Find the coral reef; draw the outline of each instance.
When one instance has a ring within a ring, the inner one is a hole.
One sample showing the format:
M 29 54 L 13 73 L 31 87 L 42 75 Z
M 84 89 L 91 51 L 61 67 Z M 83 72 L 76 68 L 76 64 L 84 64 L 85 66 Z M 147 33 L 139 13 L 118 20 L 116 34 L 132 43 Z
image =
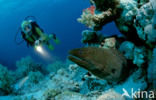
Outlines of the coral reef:
M 81 42 L 85 44 L 91 45 L 92 44 L 97 44 L 101 43 L 104 38 L 103 35 L 95 31 L 85 30 L 82 32 L 82 38 Z
M 17 96 L 16 98 L 15 96 L 13 100 L 38 100 L 33 97 L 34 96 L 29 97 Z
M 134 50 L 134 55 L 133 64 L 135 64 L 139 67 L 143 65 L 144 62 L 145 64 L 145 59 L 146 55 L 145 50 L 144 48 L 140 48 L 136 47 Z
M 63 92 L 57 96 L 56 95 L 56 100 L 86 100 L 90 98 L 86 98 L 88 97 L 81 94 L 68 91 L 65 91 Z
M 54 86 L 52 85 L 51 84 L 52 88 L 58 87 L 58 89 L 65 90 L 69 90 L 78 92 L 80 89 L 80 84 L 72 79 L 72 75 L 69 74 L 66 70 L 61 68 L 61 69 L 58 70 L 56 75 L 55 75 L 52 77 L 51 82 L 55 84 Z
M 0 64 L 0 95 L 6 95 L 12 93 L 13 89 L 12 84 L 13 84 L 15 80 L 11 71 L 10 71 L 4 66 Z
M 103 40 L 103 43 L 102 41 L 100 47 L 105 48 L 114 48 L 115 50 L 116 46 L 116 41 L 115 37 L 109 37 L 111 38 L 107 38 Z
M 156 47 L 153 51 L 153 57 L 151 62 L 148 67 L 148 80 L 151 85 L 150 84 L 151 88 L 152 88 L 156 89 Z
M 155 36 L 156 38 L 155 31 L 155 16 L 156 8 L 155 4 L 156 4 L 154 0 L 90 0 L 91 4 L 95 6 L 94 14 L 92 16 L 92 20 L 90 21 L 94 22 L 94 26 L 92 27 L 93 31 L 100 30 L 102 29 L 100 28 L 96 28 L 96 26 L 98 27 L 102 27 L 107 23 L 112 22 L 110 21 L 115 21 L 116 26 L 117 26 L 121 33 L 125 35 L 124 39 L 121 42 L 120 39 L 115 37 L 117 42 L 119 46 L 119 50 L 123 53 L 127 60 L 131 61 L 132 63 L 140 68 L 146 68 L 148 63 L 151 58 L 152 53 L 151 53 L 154 47 L 156 41 Z M 115 44 L 115 42 L 114 42 L 108 38 L 105 38 L 106 39 L 102 42 L 100 47 L 109 48 L 111 48 L 110 43 Z M 108 16 L 103 16 L 104 11 L 105 13 L 106 11 Z M 113 48 L 116 47 L 113 44 Z M 86 24 L 86 23 L 81 22 L 81 23 Z M 108 41 L 104 41 L 107 40 L 108 39 Z
M 94 30 L 99 30 L 103 28 L 101 27 L 109 22 L 113 21 L 114 17 L 115 17 L 111 8 L 107 10 L 102 12 L 103 13 L 101 13 L 94 15 L 93 19 L 92 19 L 95 25 L 93 27 Z
M 81 23 L 83 23 L 90 28 L 91 28 L 96 25 L 95 24 L 93 21 L 94 16 L 93 16 L 95 13 L 95 8 L 96 7 L 92 6 L 91 7 L 83 10 L 83 15 L 82 13 L 81 18 L 78 18 L 77 21 Z
M 131 42 L 127 41 L 123 41 L 125 42 L 121 43 L 119 50 L 121 51 L 128 60 L 133 60 L 133 64 L 135 64 L 139 67 L 140 67 L 144 64 L 146 59 L 145 60 L 146 54 L 146 52 L 144 47 L 139 47 L 135 46 L 135 44 Z
M 92 4 L 95 4 L 97 10 L 100 11 L 105 11 L 109 9 L 109 8 L 113 9 L 117 9 L 117 7 L 119 4 L 119 0 L 91 0 Z M 104 7 L 104 5 L 105 5 L 105 6 Z M 115 11 L 114 10 L 114 12 L 115 12 Z
M 35 61 L 29 56 L 25 57 L 24 57 L 20 60 L 16 62 L 17 69 L 16 70 L 16 75 L 17 79 L 18 79 L 28 76 L 29 72 L 32 72 L 30 71 L 34 72 L 39 71 L 44 74 L 47 74 L 47 72 L 45 68 L 43 68 L 41 64 L 37 63 L 35 63 Z
M 145 11 L 140 9 L 143 8 L 147 9 L 146 4 L 147 4 L 149 0 L 140 0 L 142 1 L 134 0 L 120 0 L 120 7 L 124 10 L 120 13 L 120 17 L 115 20 L 114 20 L 117 26 L 121 33 L 126 35 L 129 41 L 133 41 L 136 44 L 140 44 L 138 43 L 137 42 L 139 39 L 140 43 L 141 44 L 142 44 L 141 40 L 144 40 L 141 37 L 142 34 L 144 34 L 143 31 L 140 30 L 138 26 L 138 29 L 136 28 L 138 25 L 139 16 L 140 17 L 144 17 L 144 18 L 145 19 L 141 18 L 140 19 L 141 22 L 146 21 L 150 22 L 150 16 L 154 16 L 153 15 L 152 11 L 148 10 L 148 12 L 151 14 L 146 17 L 143 16 L 138 14 L 142 13 L 140 12 L 143 11 L 143 15 Z M 144 7 L 141 6 L 146 6 Z M 143 23 L 144 24 L 147 22 Z
M 57 61 L 51 64 L 48 64 L 48 66 L 46 68 L 49 73 L 52 72 L 58 73 L 57 72 L 58 70 L 63 67 L 64 68 L 66 68 L 66 64 L 64 64 L 64 63 L 60 61 Z
M 155 38 L 156 38 L 155 34 L 152 34 L 152 26 L 153 20 L 152 20 L 154 13 L 153 8 L 150 2 L 148 3 L 147 3 L 140 7 L 142 8 L 138 9 L 138 11 L 136 15 L 135 23 L 134 24 L 136 28 L 137 32 L 139 36 L 139 38 L 140 38 L 147 41 L 148 42 L 155 42 Z
M 56 96 L 62 92 L 60 90 L 52 89 L 48 89 L 44 92 L 43 97 L 44 95 L 44 100 L 55 100 L 55 96 Z
M 82 14 L 78 21 L 92 29 L 83 31 L 82 36 L 82 43 L 89 45 L 89 47 L 80 48 L 71 50 L 69 53 L 70 54 L 69 59 L 74 62 L 65 61 L 65 62 L 58 61 L 48 65 L 44 69 L 42 64 L 37 63 L 29 56 L 26 57 L 16 62 L 17 69 L 14 73 L 10 71 L 4 66 L 0 65 L 0 95 L 6 95 L 9 94 L 9 96 L 2 97 L 0 96 L 0 100 L 4 100 L 2 98 L 6 98 L 6 100 L 126 100 L 126 97 L 121 96 L 123 88 L 130 94 L 132 88 L 137 92 L 145 90 L 156 90 L 156 49 L 155 45 L 156 41 L 156 4 L 155 0 L 90 0 L 92 5 L 88 8 L 84 9 Z M 106 37 L 102 35 L 102 33 L 98 32 L 103 26 L 113 20 L 120 31 L 123 35 L 123 37 L 113 36 Z
M 38 72 L 29 72 L 28 77 L 28 81 L 26 81 L 30 84 L 36 84 L 40 82 L 43 78 L 44 76 L 41 72 L 37 71 Z
M 94 14 L 89 13 L 91 12 L 87 13 L 84 13 L 84 11 L 81 17 L 81 18 L 78 19 L 78 22 L 85 24 L 87 27 L 88 25 L 90 29 L 91 28 L 95 30 L 99 30 L 103 27 L 102 26 L 109 22 L 114 20 L 118 15 L 118 12 L 120 8 L 119 7 L 119 0 L 98 0 L 100 1 L 95 0 L 91 0 L 91 3 L 95 5 L 96 7 L 95 11 L 94 9 Z
M 14 77 L 15 75 L 14 79 L 16 80 L 16 84 L 14 84 L 14 88 L 13 90 L 14 94 L 24 94 L 29 92 L 36 91 L 36 85 L 40 83 L 44 78 L 44 76 L 48 74 L 48 72 L 46 68 L 43 68 L 43 65 L 35 62 L 30 56 L 26 56 L 28 57 L 24 57 L 20 60 L 16 62 L 17 69 L 15 70 Z M 31 88 L 32 88 L 32 90 L 28 89 Z
M 81 68 L 74 64 L 70 64 L 68 69 L 62 69 L 62 68 L 57 71 L 58 72 L 54 74 L 50 73 L 48 76 L 44 76 L 47 77 L 43 79 L 39 84 L 34 84 L 37 85 L 30 88 L 28 90 L 24 88 L 20 88 L 25 92 L 23 93 L 18 96 L 14 97 L 14 99 L 12 100 L 32 100 L 32 98 L 35 100 L 63 100 L 96 100 L 96 96 L 98 97 L 99 95 L 95 93 L 95 96 L 91 96 L 91 94 L 90 93 L 86 95 L 86 91 L 84 92 L 85 94 L 82 94 L 82 91 L 87 89 L 88 88 L 92 88 L 90 87 L 92 86 L 85 83 L 87 82 L 83 82 L 81 79 L 83 76 L 82 72 L 83 73 L 86 71 L 81 69 Z M 93 84 L 92 85 L 96 86 L 101 82 L 95 81 L 91 83 Z M 30 83 L 28 82 L 32 83 L 33 82 L 28 81 L 29 79 L 27 80 L 26 84 Z M 101 87 L 105 87 L 104 85 L 101 85 Z M 73 73 L 71 76 L 71 72 Z M 92 81 L 88 81 L 88 83 L 90 82 Z M 100 87 L 99 85 L 99 89 L 101 89 Z M 38 95 L 40 96 L 35 96 Z M 28 88 L 28 84 L 27 87 Z M 89 90 L 88 92 L 90 92 Z M 102 84 L 102 81 L 101 83 Z M 84 86 L 85 85 L 87 86 Z
M 155 42 L 155 34 L 150 30 L 152 29 L 154 25 L 153 26 L 154 21 L 151 19 L 154 19 L 154 10 L 151 2 L 148 1 L 150 0 L 97 0 L 91 0 L 91 3 L 96 6 L 95 13 L 94 15 L 90 14 L 89 20 L 88 22 L 83 22 L 83 20 L 80 21 L 78 20 L 80 22 L 84 24 L 89 24 L 89 26 L 93 26 L 91 28 L 95 30 L 101 30 L 102 27 L 106 24 L 112 21 L 115 21 L 116 24 L 121 33 L 122 33 L 127 36 L 128 40 L 133 41 L 141 40 L 139 41 L 145 41 L 147 36 L 147 41 L 145 42 L 150 43 Z M 84 14 L 81 16 L 88 16 L 87 14 L 88 13 Z M 78 19 L 84 19 L 82 17 Z M 86 18 L 87 21 L 87 17 Z M 84 20 L 85 21 L 85 18 Z M 91 23 L 93 24 L 90 24 Z
M 122 52 L 127 59 L 132 60 L 134 57 L 134 50 L 135 46 L 132 42 L 126 41 L 124 41 L 120 46 L 119 50 Z
M 136 73 L 129 79 L 126 82 L 112 87 L 112 84 L 109 85 L 107 81 L 105 80 L 98 79 L 97 77 L 93 76 L 86 70 L 82 68 L 77 65 L 68 61 L 65 63 L 60 62 L 60 64 L 56 64 L 63 67 L 64 65 L 68 64 L 68 67 L 58 69 L 56 73 L 56 70 L 50 70 L 52 71 L 48 74 L 43 75 L 41 72 L 37 71 L 30 71 L 27 76 L 22 78 L 21 80 L 13 84 L 18 85 L 20 84 L 21 88 L 13 92 L 13 96 L 11 93 L 10 96 L 6 97 L 7 100 L 95 100 L 103 98 L 107 96 L 111 98 L 115 97 L 114 96 L 119 97 L 123 93 L 119 91 L 122 87 L 129 88 L 129 84 L 130 82 L 133 86 L 144 87 L 140 89 L 142 89 L 146 88 L 146 82 L 143 80 L 146 78 L 139 76 L 142 74 L 137 74 L 141 72 Z M 107 90 L 111 89 L 109 88 L 114 88 L 114 91 L 108 92 Z M 112 96 L 114 97 L 110 96 L 110 92 L 111 93 L 115 94 Z M 135 77 L 138 76 L 137 78 Z M 0 99 L 1 100 L 1 96 Z
M 83 21 L 84 17 L 88 16 L 88 13 L 83 13 L 81 17 L 78 21 L 83 24 L 84 24 L 96 32 L 102 29 L 103 26 L 108 23 L 112 21 L 114 21 L 117 27 L 123 36 L 122 38 L 114 37 L 115 36 L 109 37 L 104 37 L 102 41 L 99 37 L 98 37 L 96 41 L 101 41 L 101 43 L 97 42 L 97 44 L 101 49 L 105 50 L 106 48 L 109 50 L 114 49 L 118 49 L 125 57 L 127 61 L 127 68 L 131 68 L 126 70 L 126 73 L 131 73 L 129 77 L 133 76 L 133 80 L 135 84 L 137 81 L 141 81 L 142 79 L 142 85 L 138 88 L 141 88 L 141 90 L 150 89 L 156 88 L 156 82 L 155 84 L 156 78 L 154 77 L 155 75 L 155 54 L 156 34 L 156 1 L 154 0 L 90 0 L 91 4 L 91 5 L 95 6 L 94 14 L 90 14 L 89 20 L 87 22 Z M 101 74 L 102 72 L 102 68 L 98 70 L 97 69 L 96 67 L 101 65 L 105 65 L 105 68 L 108 63 L 111 62 L 108 58 L 109 57 L 102 56 L 102 54 L 100 54 L 100 58 L 98 55 L 99 51 L 93 52 L 92 53 L 90 49 L 86 52 L 85 53 L 83 49 L 74 49 L 79 51 L 78 52 L 74 52 L 74 50 L 69 53 L 78 58 L 70 57 L 70 61 L 71 60 L 89 71 L 96 76 L 99 74 L 104 77 L 103 79 L 107 80 L 109 83 L 108 79 Z M 88 37 L 83 35 L 83 38 L 85 38 L 85 40 L 90 39 L 89 35 Z M 107 64 L 101 63 L 99 63 L 100 60 L 104 61 L 103 62 L 107 61 Z M 98 63 L 98 64 L 95 65 L 95 59 L 98 59 Z M 109 55 L 112 61 L 114 58 Z M 107 74 L 107 72 L 112 73 L 105 69 Z M 94 44 L 94 42 L 90 42 L 90 44 Z M 88 67 L 90 66 L 97 66 L 95 67 Z M 135 73 L 132 75 L 131 71 Z M 116 80 L 111 77 L 108 78 L 112 79 Z M 89 56 L 93 56 L 94 58 L 93 58 Z M 93 59 L 94 59 L 94 63 L 93 64 Z M 147 83 L 147 79 L 148 77 L 148 81 Z M 113 65 L 116 67 L 118 66 Z
M 107 90 L 107 91 L 102 94 L 104 95 L 99 96 L 97 100 L 127 100 L 123 97 L 122 96 L 122 95 L 118 93 L 113 90 Z

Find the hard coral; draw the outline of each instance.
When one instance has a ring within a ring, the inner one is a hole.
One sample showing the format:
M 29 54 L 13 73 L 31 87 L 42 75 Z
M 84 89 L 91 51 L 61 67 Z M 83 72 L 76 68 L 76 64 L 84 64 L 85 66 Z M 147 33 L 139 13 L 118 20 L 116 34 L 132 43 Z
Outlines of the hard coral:
M 150 63 L 149 62 L 148 71 L 148 75 L 147 78 L 148 76 L 148 81 L 151 85 L 150 86 L 151 88 L 156 89 L 156 47 L 153 51 L 153 57 Z
M 109 90 L 105 92 L 104 93 L 104 94 L 100 96 L 99 96 L 97 100 L 126 100 L 125 97 L 124 97 L 120 94 L 113 90 Z
M 65 68 L 66 66 L 67 65 L 63 62 L 61 61 L 57 61 L 55 62 L 51 64 L 50 64 L 46 67 L 48 72 L 51 73 L 52 72 L 57 73 L 57 71 L 61 68 Z
M 95 31 L 85 30 L 82 32 L 82 38 L 81 42 L 85 44 L 91 45 L 92 44 L 100 44 L 100 43 L 103 39 L 104 38 L 103 35 Z
M 105 40 L 101 43 L 100 47 L 105 48 L 109 48 L 107 49 L 111 48 L 114 48 L 115 50 L 116 46 L 116 41 L 115 37 L 111 37 L 104 39 Z
M 46 74 L 46 70 L 42 68 L 42 65 L 35 62 L 33 60 L 30 56 L 26 56 L 28 57 L 23 58 L 20 60 L 16 62 L 16 64 L 17 68 L 16 71 L 17 75 L 16 73 L 17 79 L 18 79 L 28 76 L 28 73 L 32 71 L 35 72 L 35 71 L 39 71 L 44 74 Z
M 93 7 L 89 8 L 88 8 L 84 10 L 83 11 L 83 12 L 80 19 L 79 17 L 77 20 L 77 21 L 86 25 L 87 27 L 92 28 L 96 25 L 95 24 L 93 21 L 94 14 L 93 10 L 94 11 Z
M 124 41 L 120 46 L 119 50 L 121 51 L 119 52 L 122 52 L 126 58 L 126 59 L 131 60 L 134 58 L 134 50 L 135 46 L 132 42 L 126 41 Z
M 95 24 L 94 26 L 94 30 L 101 30 L 103 25 L 107 24 L 109 22 L 113 21 L 115 17 L 114 16 L 112 12 L 112 10 L 110 7 L 108 10 L 104 11 L 99 14 L 97 14 L 92 18 L 94 19 L 92 19 Z
M 96 10 L 95 7 L 93 6 L 91 6 L 91 8 L 85 10 L 81 16 L 82 17 L 78 19 L 78 22 L 82 23 L 89 27 L 90 28 L 94 29 L 95 30 L 100 30 L 104 24 L 105 25 L 107 23 L 112 21 L 117 17 L 118 13 L 117 11 L 120 11 L 116 9 L 119 9 L 119 1 L 117 0 L 91 0 L 91 1 L 96 7 Z M 95 13 L 95 9 L 96 11 L 97 9 L 97 13 Z
M 145 60 L 146 56 L 146 52 L 144 47 L 138 47 L 134 44 L 133 43 L 128 41 L 123 41 L 125 42 L 121 43 L 119 50 L 121 51 L 128 60 L 133 60 L 133 64 L 135 64 L 139 67 L 141 67 L 146 61 Z
M 76 92 L 65 91 L 55 97 L 56 97 L 55 100 L 92 100 L 92 99 L 89 98 L 86 96 L 79 93 L 76 93 Z M 95 100 L 93 99 L 93 100 Z
M 103 11 L 102 13 L 96 14 L 92 14 L 90 10 L 86 9 L 88 10 L 84 10 L 82 15 L 80 16 L 82 17 L 77 19 L 78 21 L 79 22 L 86 25 L 88 27 L 95 30 L 99 30 L 103 27 L 102 26 L 111 21 L 113 21 L 114 17 L 112 13 L 112 9 L 108 9 L 107 11 Z
M 38 71 L 36 72 L 29 72 L 28 79 L 27 83 L 30 84 L 36 84 L 40 82 L 44 77 L 42 73 Z
M 152 20 L 154 13 L 153 8 L 150 2 L 148 3 L 147 3 L 140 7 L 142 8 L 138 9 L 138 11 L 136 15 L 136 19 L 133 21 L 135 21 L 134 25 L 136 28 L 137 32 L 139 36 L 139 38 L 140 38 L 147 41 L 151 42 L 155 42 L 155 39 L 152 39 L 153 36 L 156 38 L 155 34 L 152 34 L 152 26 L 153 20 Z
M 95 30 L 101 30 L 104 25 L 114 20 L 117 26 L 120 31 L 121 32 L 126 35 L 128 39 L 134 42 L 138 41 L 138 40 L 140 41 L 141 39 L 145 41 L 146 34 L 148 39 L 147 43 L 148 42 L 154 42 L 156 37 L 155 34 L 151 33 L 153 31 L 148 31 L 152 28 L 147 24 L 151 24 L 153 16 L 154 15 L 152 6 L 151 2 L 148 1 L 150 0 L 91 0 L 91 3 L 96 6 L 96 12 L 94 15 L 90 14 L 87 18 L 88 14 L 83 14 L 80 19 L 79 17 L 79 22 L 80 22 L 86 25 Z M 148 27 L 145 26 L 148 25 Z M 80 20 L 81 18 L 81 22 Z M 85 18 L 87 19 L 84 19 Z M 145 24 L 147 25 L 144 25 Z
M 33 96 L 28 96 L 30 97 L 22 96 L 17 96 L 12 99 L 13 100 L 38 100 Z
M 13 90 L 12 86 L 14 82 L 14 79 L 12 74 L 11 71 L 8 70 L 5 66 L 1 65 L 0 66 L 0 93 L 3 93 L 1 94 L 0 95 L 5 95 L 10 94 Z
M 59 95 L 61 92 L 60 90 L 52 89 L 48 89 L 44 92 L 43 97 L 44 95 L 44 100 L 55 100 L 55 96 Z
M 91 6 L 88 8 L 83 10 L 85 11 L 86 10 L 90 11 L 90 12 L 93 16 L 95 13 L 95 6 Z
M 101 11 L 105 11 L 109 9 L 109 8 L 116 9 L 119 4 L 119 0 L 91 0 L 92 3 L 94 3 L 97 9 L 97 10 Z

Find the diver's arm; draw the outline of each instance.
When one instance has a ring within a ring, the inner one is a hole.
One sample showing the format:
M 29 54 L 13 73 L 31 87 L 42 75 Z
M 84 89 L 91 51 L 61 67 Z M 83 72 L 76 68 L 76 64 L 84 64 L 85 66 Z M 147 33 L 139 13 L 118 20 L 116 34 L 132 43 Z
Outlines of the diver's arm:
M 25 41 L 26 39 L 26 37 L 23 31 L 21 31 L 22 36 Z
M 23 33 L 25 32 L 21 32 L 22 36 L 25 41 L 27 41 L 26 37 L 27 36 Z M 26 43 L 28 48 L 29 46 L 31 45 L 27 42 Z
M 53 39 L 53 41 L 57 44 L 61 43 L 59 42 L 61 41 L 57 38 L 55 33 L 51 33 L 50 35 L 49 33 L 49 40 Z
M 35 27 L 35 29 L 38 34 L 38 35 L 42 37 L 44 34 L 42 30 L 41 32 L 41 29 L 37 27 Z
M 35 29 L 37 33 L 40 37 L 40 40 L 43 41 L 48 40 L 48 36 L 40 29 L 41 28 L 35 27 Z
M 52 33 L 54 41 L 55 40 L 58 38 L 56 38 L 56 34 Z

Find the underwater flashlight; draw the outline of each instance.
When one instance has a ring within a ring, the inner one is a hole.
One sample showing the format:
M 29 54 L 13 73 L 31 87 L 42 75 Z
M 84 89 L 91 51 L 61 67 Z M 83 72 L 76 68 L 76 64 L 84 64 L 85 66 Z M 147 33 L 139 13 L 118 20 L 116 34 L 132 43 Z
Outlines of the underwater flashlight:
M 50 60 L 48 59 L 52 59 L 51 56 L 51 54 L 47 52 L 45 48 L 43 47 L 45 46 L 40 45 L 36 45 L 34 49 L 39 55 L 45 59 Z
M 40 46 L 36 46 L 35 48 L 37 52 L 38 52 L 43 54 L 44 52 L 42 47 Z

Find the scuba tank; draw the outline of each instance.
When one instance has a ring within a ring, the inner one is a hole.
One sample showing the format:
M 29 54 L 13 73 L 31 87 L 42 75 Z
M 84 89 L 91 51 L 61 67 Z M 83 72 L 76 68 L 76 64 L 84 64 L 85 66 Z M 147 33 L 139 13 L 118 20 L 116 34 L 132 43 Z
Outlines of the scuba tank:
M 24 41 L 23 37 L 21 40 L 16 39 L 20 36 L 18 35 L 20 31 L 22 34 L 23 34 L 22 29 L 23 28 L 19 27 L 16 33 L 14 38 L 14 42 L 18 45 L 22 44 Z M 37 21 L 35 17 L 33 16 L 28 16 L 24 18 L 24 21 L 32 20 L 30 21 L 35 22 Z M 30 25 L 30 27 L 31 27 L 31 26 Z M 30 36 L 30 33 L 29 34 Z M 22 36 L 23 36 L 23 35 L 22 35 Z

